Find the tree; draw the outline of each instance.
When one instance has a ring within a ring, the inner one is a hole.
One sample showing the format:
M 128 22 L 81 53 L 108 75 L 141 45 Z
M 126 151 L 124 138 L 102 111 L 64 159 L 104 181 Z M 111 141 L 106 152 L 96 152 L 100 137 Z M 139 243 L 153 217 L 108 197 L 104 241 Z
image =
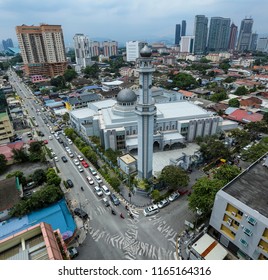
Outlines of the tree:
M 163 168 L 161 172 L 160 177 L 159 179 L 165 183 L 168 187 L 175 190 L 181 188 L 181 187 L 185 187 L 187 186 L 189 182 L 189 178 L 188 174 L 184 170 L 179 167 L 171 165 L 168 165 Z
M 224 61 L 219 64 L 219 68 L 225 71 L 226 74 L 228 70 L 231 66 L 232 65 L 230 65 L 228 60 L 226 60 Z
M 228 98 L 228 96 L 226 92 L 220 92 L 218 93 L 213 93 L 215 94 L 211 95 L 210 100 L 217 103 L 218 102 L 219 102 Z
M 238 87 L 234 93 L 235 95 L 239 95 L 239 96 L 248 94 L 248 91 L 245 86 L 241 86 L 239 87 Z
M 175 75 L 173 79 L 172 87 L 178 87 L 180 89 L 186 89 L 197 86 L 198 84 L 196 80 L 192 75 L 185 73 L 180 73 L 176 75 Z
M 62 117 L 62 118 L 64 122 L 68 122 L 70 118 L 69 114 L 67 111 Z
M 65 81 L 70 82 L 78 76 L 77 72 L 73 69 L 67 69 L 64 73 L 63 78 L 64 76 Z
M 46 179 L 47 179 L 45 171 L 42 169 L 37 169 L 37 171 L 36 169 L 32 175 L 32 180 L 38 184 L 38 185 L 42 185 L 45 181 L 46 183 Z
M 265 112 L 263 116 L 263 120 L 267 125 L 268 123 L 268 112 Z
M 87 75 L 92 78 L 98 78 L 98 76 L 100 71 L 99 67 L 96 63 L 91 66 L 86 66 L 84 70 L 83 69 L 83 73 Z
M 229 133 L 231 137 L 235 138 L 235 140 L 240 147 L 243 147 L 250 143 L 250 133 L 248 131 L 244 130 L 242 130 L 237 128 L 232 130 L 231 129 L 230 133 Z
M 231 181 L 233 179 L 241 173 L 240 169 L 235 165 L 224 164 L 217 169 L 216 169 L 215 173 L 213 176 L 214 179 L 216 179 L 220 180 L 224 182 L 224 185 Z
M 240 103 L 238 99 L 237 98 L 233 98 L 229 100 L 228 105 L 231 107 L 235 107 L 239 108 L 240 107 Z
M 13 147 L 12 152 L 13 153 L 12 158 L 17 162 L 25 162 L 29 161 L 29 157 L 26 151 L 22 148 L 18 149 L 14 149 Z
M 61 181 L 61 178 L 58 176 L 53 168 L 49 168 L 46 173 L 46 180 L 48 185 L 50 185 L 59 186 Z
M 110 177 L 108 180 L 109 184 L 117 191 L 119 190 L 119 187 L 121 183 L 119 179 L 117 177 L 113 176 L 114 177 Z
M 216 193 L 224 186 L 224 182 L 220 180 L 216 179 L 211 180 L 207 177 L 203 177 L 197 180 L 197 181 L 192 188 L 193 190 L 192 194 L 188 197 L 189 203 L 189 208 L 196 212 L 196 209 L 198 209 L 202 212 L 204 216 L 207 216 L 211 212 L 214 202 Z
M 72 128 L 66 128 L 64 131 L 67 137 L 69 137 L 73 142 L 74 140 L 77 136 L 74 129 Z
M 57 88 L 62 89 L 66 88 L 66 82 L 64 77 L 62 76 L 58 76 L 56 77 L 51 79 L 50 82 L 51 85 L 56 87 Z
M 223 142 L 213 138 L 210 138 L 206 141 L 208 142 L 203 142 L 200 146 L 200 150 L 205 160 L 209 161 L 214 160 L 220 157 L 224 158 L 228 158 L 230 154 L 229 150 L 228 149 L 224 144 Z
M 266 153 L 268 152 L 268 143 L 265 142 L 265 137 L 261 142 L 252 146 L 246 151 L 243 150 L 242 155 L 247 161 L 252 162 L 256 161 L 258 159 Z
M 4 172 L 7 168 L 7 162 L 8 162 L 5 155 L 4 154 L 0 154 L 0 174 L 4 173 Z

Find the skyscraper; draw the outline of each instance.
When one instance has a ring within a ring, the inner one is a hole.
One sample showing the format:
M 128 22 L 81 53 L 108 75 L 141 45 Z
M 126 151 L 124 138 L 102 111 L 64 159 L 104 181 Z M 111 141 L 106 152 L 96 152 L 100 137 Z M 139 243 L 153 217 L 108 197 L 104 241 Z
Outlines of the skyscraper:
M 268 52 L 268 37 L 262 37 L 258 39 L 257 48 L 256 47 L 257 51 L 265 52 Z
M 251 38 L 249 49 L 251 51 L 255 51 L 257 47 L 258 35 L 257 33 L 252 33 Z
M 251 38 L 252 33 L 253 19 L 249 18 L 246 18 L 242 20 L 241 23 L 238 40 L 237 49 L 238 51 L 242 51 L 249 50 L 250 46 Z
M 180 48 L 180 52 L 193 53 L 194 40 L 194 36 L 182 36 L 181 39 Z
M 75 34 L 75 35 L 73 38 L 74 43 L 75 57 L 77 66 L 85 68 L 85 67 L 90 65 L 91 64 L 91 60 L 90 45 L 88 37 L 83 34 Z
M 27 75 L 41 75 L 45 76 L 52 77 L 59 75 L 63 75 L 65 70 L 67 69 L 67 63 L 62 29 L 60 25 L 54 25 L 42 24 L 39 26 L 28 26 L 24 25 L 20 26 L 16 26 L 16 30 L 19 46 L 20 47 L 25 71 Z
M 181 36 L 186 36 L 186 20 L 182 20 L 181 29 Z
M 8 50 L 9 47 L 12 48 L 14 47 L 13 42 L 11 38 L 9 38 L 5 40 L 2 40 L 3 49 L 6 50 Z
M 206 46 L 208 29 L 208 18 L 203 15 L 196 15 L 195 18 L 194 34 L 195 38 L 194 47 L 194 53 L 197 54 L 204 54 L 206 50 Z
M 152 74 L 154 71 L 152 64 L 151 51 L 146 44 L 140 52 L 140 58 L 138 59 L 139 85 L 139 98 L 135 108 L 138 120 L 138 177 L 141 179 L 150 179 L 152 176 L 153 144 L 154 124 L 154 120 L 156 112 L 156 108 L 152 96 L 151 87 L 152 89 Z
M 90 49 L 91 57 L 98 56 L 100 55 L 100 43 L 97 41 L 90 41 Z
M 228 49 L 229 38 L 230 30 L 230 19 L 228 18 L 216 17 L 212 17 L 210 20 L 209 36 L 208 37 L 207 50 L 210 51 L 227 51 Z
M 232 51 L 232 53 L 235 49 L 236 42 L 237 36 L 237 29 L 238 29 L 236 25 L 233 23 L 232 22 L 230 29 L 230 34 L 228 47 L 229 51 Z
M 114 41 L 104 41 L 103 44 L 103 52 L 104 56 L 108 57 L 113 56 L 119 55 L 118 54 L 118 42 Z
M 175 33 L 175 45 L 179 45 L 180 44 L 181 34 L 181 26 L 180 24 L 176 24 Z

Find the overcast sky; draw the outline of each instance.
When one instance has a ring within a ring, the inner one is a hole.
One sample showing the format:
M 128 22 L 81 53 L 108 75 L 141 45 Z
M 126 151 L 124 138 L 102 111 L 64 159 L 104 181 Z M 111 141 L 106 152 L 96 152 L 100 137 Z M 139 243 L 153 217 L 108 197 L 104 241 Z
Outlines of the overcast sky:
M 268 7 L 268 0 L 155 0 L 0 0 L 0 9 L 1 13 L 0 22 L 0 39 L 12 38 L 17 43 L 15 26 L 24 24 L 29 25 L 38 25 L 42 23 L 62 25 L 66 46 L 72 46 L 72 38 L 75 33 L 83 33 L 91 38 L 100 37 L 118 41 L 123 43 L 129 40 L 150 40 L 153 38 L 174 38 L 175 28 L 175 24 L 179 23 L 183 20 L 187 20 L 187 35 L 192 35 L 195 15 L 201 14 L 209 17 L 218 16 L 230 18 L 239 28 L 242 19 L 246 17 L 252 17 L 254 21 L 253 30 L 260 34 L 268 34 L 268 19 L 267 15 Z

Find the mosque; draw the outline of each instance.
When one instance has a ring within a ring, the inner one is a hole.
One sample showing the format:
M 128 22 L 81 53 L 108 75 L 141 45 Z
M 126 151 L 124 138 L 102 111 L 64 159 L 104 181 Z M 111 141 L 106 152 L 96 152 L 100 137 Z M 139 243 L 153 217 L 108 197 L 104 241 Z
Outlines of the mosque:
M 222 118 L 190 102 L 180 98 L 179 93 L 175 93 L 170 95 L 164 89 L 158 90 L 156 95 L 152 91 L 152 74 L 154 70 L 152 65 L 151 50 L 146 46 L 141 50 L 140 57 L 137 61 L 139 74 L 139 89 L 135 92 L 129 89 L 124 89 L 119 92 L 116 99 L 112 99 L 88 103 L 88 107 L 71 111 L 70 116 L 71 125 L 73 128 L 86 136 L 97 136 L 101 138 L 101 143 L 105 149 L 122 150 L 132 153 L 138 151 L 138 178 L 148 178 L 152 177 L 152 156 L 153 150 L 164 150 L 179 147 L 181 144 L 194 141 L 197 136 L 203 136 L 216 134 L 221 128 Z M 162 91 L 162 96 L 169 98 L 158 98 Z

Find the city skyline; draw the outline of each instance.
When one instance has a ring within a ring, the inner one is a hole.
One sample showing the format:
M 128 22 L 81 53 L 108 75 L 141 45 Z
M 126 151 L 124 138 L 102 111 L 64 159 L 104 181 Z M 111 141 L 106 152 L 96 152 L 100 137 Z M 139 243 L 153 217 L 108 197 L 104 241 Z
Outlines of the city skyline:
M 41 23 L 62 25 L 66 46 L 72 46 L 73 42 L 72 38 L 77 33 L 83 33 L 90 38 L 103 37 L 123 43 L 130 40 L 142 40 L 149 41 L 155 38 L 159 40 L 169 38 L 174 41 L 175 25 L 183 19 L 187 21 L 187 28 L 186 35 L 193 35 L 195 15 L 204 15 L 210 20 L 211 17 L 219 17 L 230 18 L 235 25 L 240 26 L 241 21 L 246 17 L 250 17 L 254 19 L 254 26 L 252 31 L 262 35 L 268 33 L 267 22 L 264 11 L 268 9 L 268 2 L 250 0 L 245 3 L 244 1 L 231 1 L 205 0 L 201 3 L 191 0 L 186 3 L 180 0 L 171 0 L 168 4 L 159 0 L 149 0 L 145 2 L 141 0 L 130 1 L 123 4 L 120 0 L 104 0 L 100 1 L 86 0 L 78 0 L 74 2 L 69 0 L 60 0 L 56 1 L 48 0 L 44 2 L 37 2 L 33 0 L 24 0 L 20 1 L 12 0 L 6 1 L 0 0 L 0 5 L 2 13 L 0 39 L 12 38 L 15 44 L 17 43 L 15 30 L 15 26 L 24 24 L 29 25 L 37 25 Z

